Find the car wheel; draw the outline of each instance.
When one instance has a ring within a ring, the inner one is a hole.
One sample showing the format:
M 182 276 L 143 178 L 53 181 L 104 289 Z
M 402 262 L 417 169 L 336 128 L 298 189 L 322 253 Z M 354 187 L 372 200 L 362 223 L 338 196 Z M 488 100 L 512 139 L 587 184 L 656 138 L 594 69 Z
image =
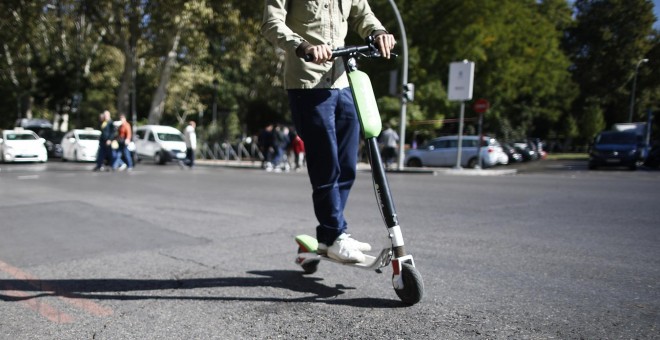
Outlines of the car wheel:
M 409 167 L 422 167 L 422 163 L 420 159 L 416 158 L 410 158 L 412 159 L 408 160 L 407 165 Z
M 467 167 L 470 168 L 476 168 L 477 162 L 478 162 L 477 158 L 471 158 L 468 162 Z
M 154 155 L 154 161 L 155 163 L 160 165 L 165 164 L 165 160 L 160 151 Z

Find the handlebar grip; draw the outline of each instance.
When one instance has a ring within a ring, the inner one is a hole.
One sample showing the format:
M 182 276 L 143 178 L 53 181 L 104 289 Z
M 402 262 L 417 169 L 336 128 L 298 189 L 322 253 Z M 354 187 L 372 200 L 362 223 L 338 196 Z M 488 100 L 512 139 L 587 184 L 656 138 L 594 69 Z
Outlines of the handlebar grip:
M 353 55 L 364 52 L 377 52 L 373 46 L 364 45 L 362 46 L 353 46 L 343 47 L 337 48 L 332 50 L 332 55 L 331 59 L 345 56 L 349 55 Z M 307 62 L 310 62 L 314 60 L 313 55 L 309 54 L 306 54 L 303 59 Z

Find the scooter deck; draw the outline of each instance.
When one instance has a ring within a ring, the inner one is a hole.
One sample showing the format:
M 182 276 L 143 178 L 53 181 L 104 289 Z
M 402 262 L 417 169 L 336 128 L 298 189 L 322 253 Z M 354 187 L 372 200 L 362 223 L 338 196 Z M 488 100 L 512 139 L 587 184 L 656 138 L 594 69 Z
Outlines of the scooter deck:
M 375 263 L 377 258 L 373 256 L 365 254 L 365 261 L 363 262 L 346 262 L 334 259 L 329 257 L 325 255 L 319 255 L 319 257 L 323 260 L 332 262 L 340 264 L 349 265 L 359 267 L 367 268 L 371 268 L 374 264 Z
M 371 269 L 375 270 L 386 266 L 391 260 L 391 249 L 382 249 L 378 257 L 366 254 L 365 255 L 365 262 L 346 262 L 334 259 L 317 253 L 318 246 L 318 242 L 314 237 L 302 234 L 304 235 L 298 235 L 295 239 L 301 250 L 296 259 L 296 263 L 301 264 L 308 262 L 321 260 L 328 261 L 340 264 L 353 266 L 365 269 Z

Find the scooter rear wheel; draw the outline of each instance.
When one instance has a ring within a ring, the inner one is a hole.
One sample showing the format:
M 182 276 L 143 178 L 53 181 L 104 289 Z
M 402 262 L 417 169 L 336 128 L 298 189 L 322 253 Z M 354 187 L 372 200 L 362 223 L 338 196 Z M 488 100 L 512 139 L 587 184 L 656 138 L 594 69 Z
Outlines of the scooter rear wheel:
M 312 274 L 316 272 L 317 271 L 320 260 L 314 260 L 308 262 L 304 264 L 300 264 L 305 274 Z M 302 249 L 302 248 L 298 248 L 298 253 L 306 252 Z
M 420 273 L 412 264 L 406 263 L 402 263 L 401 275 L 404 286 L 402 289 L 394 289 L 397 295 L 403 303 L 410 305 L 414 305 L 422 299 L 424 291 L 424 284 Z

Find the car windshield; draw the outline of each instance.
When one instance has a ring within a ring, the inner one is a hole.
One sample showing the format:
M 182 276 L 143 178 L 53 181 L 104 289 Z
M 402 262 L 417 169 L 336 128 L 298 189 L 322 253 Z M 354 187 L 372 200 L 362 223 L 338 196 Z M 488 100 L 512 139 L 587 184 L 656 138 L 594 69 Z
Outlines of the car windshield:
M 599 144 L 636 144 L 637 140 L 636 135 L 631 133 L 602 133 L 597 139 L 596 143 Z
M 37 138 L 33 134 L 15 133 L 10 133 L 6 135 L 6 139 L 9 140 L 36 140 Z
M 162 141 L 177 141 L 175 142 L 183 141 L 183 140 L 182 136 L 178 134 L 166 133 L 157 133 L 158 139 Z
M 79 134 L 78 136 L 80 140 L 97 140 L 99 139 L 99 135 L 97 134 Z

